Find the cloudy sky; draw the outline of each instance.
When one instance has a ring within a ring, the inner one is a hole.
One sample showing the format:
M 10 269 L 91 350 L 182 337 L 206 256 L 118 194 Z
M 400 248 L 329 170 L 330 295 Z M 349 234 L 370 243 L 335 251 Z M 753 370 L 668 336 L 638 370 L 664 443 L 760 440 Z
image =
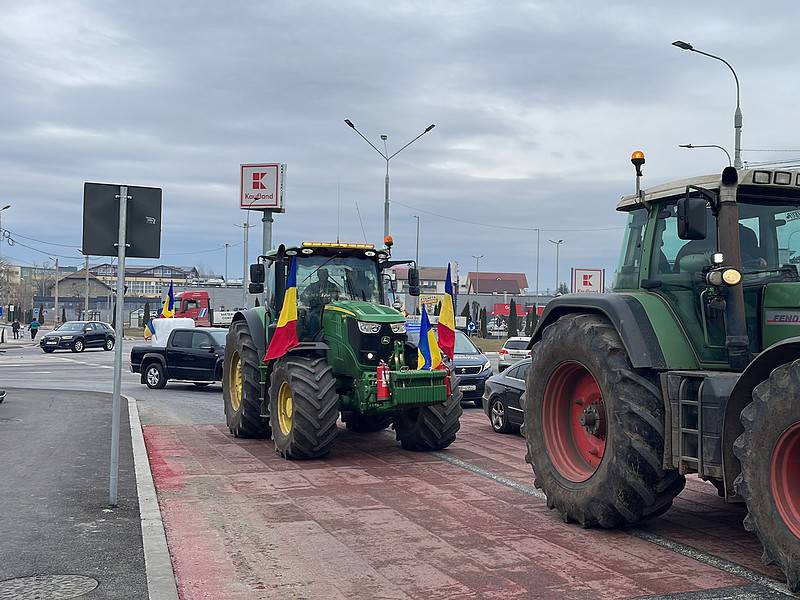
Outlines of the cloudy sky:
M 3 256 L 21 264 L 39 263 L 61 253 L 63 264 L 79 264 L 83 181 L 101 181 L 158 186 L 164 189 L 162 263 L 201 265 L 224 272 L 224 242 L 230 244 L 230 277 L 241 276 L 241 224 L 247 215 L 238 209 L 238 172 L 240 162 L 287 162 L 287 213 L 276 217 L 275 240 L 335 239 L 339 211 L 342 239 L 364 241 L 357 206 L 369 241 L 382 238 L 383 161 L 342 122 L 348 117 L 377 145 L 385 133 L 392 152 L 433 122 L 436 128 L 392 161 L 392 229 L 398 256 L 413 257 L 416 213 L 421 216 L 421 263 L 429 266 L 458 260 L 462 273 L 475 267 L 474 255 L 485 255 L 480 270 L 522 270 L 535 286 L 536 228 L 541 228 L 540 288 L 554 287 L 555 250 L 547 239 L 561 239 L 561 280 L 567 280 L 570 266 L 614 268 L 624 219 L 613 210 L 617 199 L 634 187 L 630 151 L 640 148 L 647 152 L 646 184 L 720 170 L 725 156 L 716 150 L 680 150 L 677 143 L 718 143 L 733 149 L 734 80 L 723 64 L 670 46 L 678 38 L 730 60 L 742 82 L 745 149 L 798 149 L 797 103 L 800 87 L 796 66 L 800 5 L 791 1 L 762 4 L 722 2 L 498 2 L 468 0 L 293 2 L 1 1 L 0 39 L 0 204 L 12 203 L 1 223 L 20 241 L 41 251 L 3 244 Z M 793 158 L 798 154 L 744 152 L 745 161 Z M 260 229 L 253 229 L 251 255 L 260 249 Z

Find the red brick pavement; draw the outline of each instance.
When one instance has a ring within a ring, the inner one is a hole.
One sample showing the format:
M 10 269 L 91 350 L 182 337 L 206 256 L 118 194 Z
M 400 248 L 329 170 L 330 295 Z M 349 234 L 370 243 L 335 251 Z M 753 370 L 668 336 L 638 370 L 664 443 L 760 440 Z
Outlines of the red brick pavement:
M 233 439 L 223 426 L 149 426 L 144 431 L 181 599 L 250 600 L 257 598 L 426 598 L 521 598 L 616 599 L 717 588 L 747 583 L 734 576 L 622 532 L 580 528 L 562 523 L 541 501 L 430 455 L 402 451 L 388 432 L 358 436 L 342 429 L 333 452 L 326 460 L 299 462 L 282 460 L 274 453 L 271 442 Z M 779 579 L 781 574 L 760 564 L 759 542 L 741 528 L 742 508 L 723 503 L 712 486 L 692 479 L 671 512 L 645 527 L 652 532 L 717 555 Z M 466 410 L 457 442 L 446 453 L 530 486 L 533 476 L 524 460 L 524 442 L 519 436 L 493 434 L 482 411 Z

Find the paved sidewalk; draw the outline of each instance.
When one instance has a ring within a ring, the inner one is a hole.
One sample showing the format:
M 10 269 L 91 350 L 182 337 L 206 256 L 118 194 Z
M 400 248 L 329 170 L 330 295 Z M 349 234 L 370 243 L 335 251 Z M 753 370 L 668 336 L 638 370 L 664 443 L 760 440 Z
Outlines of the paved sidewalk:
M 0 548 L 0 580 L 38 575 L 80 575 L 94 578 L 100 584 L 81 599 L 143 600 L 148 597 L 141 535 L 139 510 L 126 402 L 122 403 L 120 462 L 119 507 L 112 509 L 108 506 L 108 477 L 110 446 L 111 396 L 104 393 L 8 389 L 7 399 L 0 406 Z

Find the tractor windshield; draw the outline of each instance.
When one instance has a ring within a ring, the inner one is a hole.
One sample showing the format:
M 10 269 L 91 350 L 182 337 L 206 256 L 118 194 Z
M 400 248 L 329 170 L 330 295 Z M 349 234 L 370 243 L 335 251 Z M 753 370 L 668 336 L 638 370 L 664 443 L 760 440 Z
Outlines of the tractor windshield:
M 346 257 L 335 254 L 331 256 L 322 256 L 304 257 L 297 261 L 297 289 L 299 305 L 309 307 L 320 307 L 336 300 L 361 300 L 373 303 L 382 303 L 382 293 L 377 265 L 374 260 L 357 257 Z

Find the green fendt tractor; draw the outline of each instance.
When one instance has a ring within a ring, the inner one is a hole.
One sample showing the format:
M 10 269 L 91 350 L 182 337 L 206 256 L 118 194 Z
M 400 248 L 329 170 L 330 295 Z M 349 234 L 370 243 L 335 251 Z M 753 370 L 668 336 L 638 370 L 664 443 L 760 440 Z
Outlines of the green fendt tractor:
M 228 428 L 235 437 L 273 438 L 276 451 L 285 458 L 310 459 L 326 455 L 334 444 L 340 414 L 348 429 L 358 432 L 375 432 L 392 425 L 403 448 L 416 451 L 441 450 L 455 441 L 462 411 L 456 377 L 443 370 L 417 370 L 417 348 L 407 343 L 405 317 L 387 304 L 388 267 L 412 262 L 390 260 L 390 242 L 381 250 L 370 244 L 306 242 L 297 247 L 281 247 L 261 258 L 263 262 L 250 266 L 250 293 L 266 292 L 265 306 L 236 313 L 227 337 L 223 381 L 224 406 Z M 281 311 L 291 259 L 297 259 L 298 346 L 277 360 L 263 361 Z M 416 267 L 409 269 L 409 294 L 420 294 Z
M 763 560 L 780 565 L 793 592 L 800 588 L 800 280 L 800 173 L 793 170 L 727 168 L 720 174 L 665 184 L 622 199 L 617 209 L 628 213 L 628 224 L 612 293 L 561 296 L 548 304 L 531 342 L 532 364 L 527 380 L 525 423 L 528 452 L 538 486 L 565 521 L 604 527 L 627 526 L 664 513 L 685 485 L 684 475 L 694 473 L 714 484 L 726 501 L 747 503 L 746 529 L 756 533 L 764 546 Z M 637 151 L 631 159 L 637 170 L 637 191 L 644 155 Z

